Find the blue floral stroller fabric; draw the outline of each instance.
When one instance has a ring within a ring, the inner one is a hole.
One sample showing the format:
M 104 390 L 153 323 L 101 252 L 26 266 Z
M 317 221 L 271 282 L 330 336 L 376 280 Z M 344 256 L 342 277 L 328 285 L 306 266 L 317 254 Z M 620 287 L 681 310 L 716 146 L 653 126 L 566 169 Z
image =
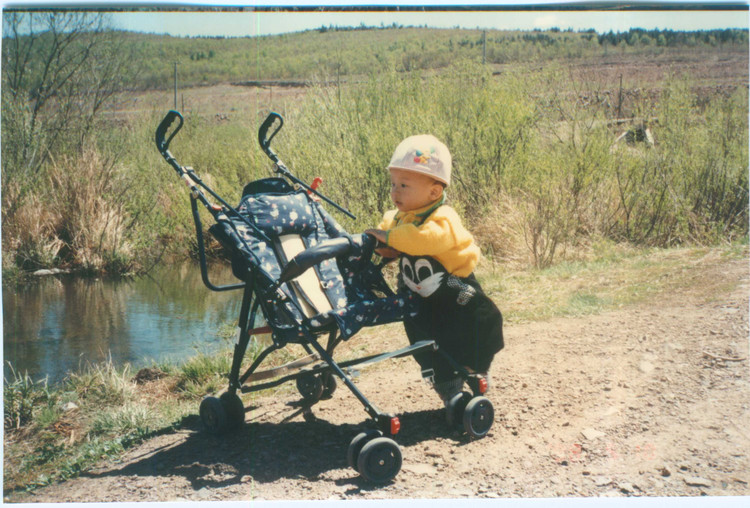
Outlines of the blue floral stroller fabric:
M 344 339 L 352 338 L 363 326 L 372 326 L 397 321 L 416 314 L 416 301 L 410 292 L 393 293 L 386 284 L 378 268 L 370 261 L 376 241 L 367 235 L 349 235 L 305 190 L 295 190 L 281 178 L 269 178 L 253 182 L 244 189 L 243 196 L 237 209 L 240 215 L 256 227 L 251 227 L 239 217 L 220 215 L 209 231 L 234 254 L 233 267 L 235 275 L 242 280 L 255 276 L 255 282 L 268 286 L 280 276 L 282 268 L 289 260 L 282 246 L 282 240 L 291 236 L 300 240 L 303 248 L 308 249 L 331 239 L 346 238 L 352 246 L 346 254 L 337 258 L 323 260 L 312 268 L 328 304 L 325 310 L 309 316 L 303 311 L 306 307 L 318 310 L 308 294 L 294 281 L 280 287 L 290 298 L 284 301 L 283 310 L 268 307 L 264 308 L 267 319 L 278 319 L 275 340 L 295 341 L 304 336 L 300 326 L 302 322 L 314 330 L 321 330 L 334 322 Z

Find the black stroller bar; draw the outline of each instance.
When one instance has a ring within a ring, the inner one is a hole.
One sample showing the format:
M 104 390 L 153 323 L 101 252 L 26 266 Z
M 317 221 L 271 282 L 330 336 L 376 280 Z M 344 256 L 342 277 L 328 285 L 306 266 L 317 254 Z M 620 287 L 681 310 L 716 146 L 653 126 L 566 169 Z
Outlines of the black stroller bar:
M 270 147 L 270 142 L 280 130 L 283 125 L 283 118 L 277 113 L 271 112 L 259 128 L 258 140 L 261 147 L 270 159 L 275 163 L 276 171 L 296 184 L 297 184 L 319 197 L 338 210 L 351 218 L 356 220 L 356 216 L 349 211 L 325 196 L 292 174 Z M 267 133 L 270 127 L 278 121 L 279 124 L 272 133 L 270 137 L 267 137 Z
M 321 356 L 317 354 L 297 362 L 293 362 L 288 366 L 291 369 L 296 367 L 299 371 L 263 384 L 256 384 L 248 386 L 243 386 L 241 390 L 244 393 L 249 393 L 275 387 L 303 376 L 330 371 L 332 366 L 323 363 L 319 363 L 310 368 L 304 368 Z M 349 367 L 371 365 L 385 360 L 410 356 L 425 350 L 436 351 L 436 347 L 434 341 L 421 341 L 414 344 L 392 352 L 373 355 L 361 358 L 337 363 L 344 373 Z
M 207 185 L 202 180 L 190 166 L 182 167 L 168 149 L 172 140 L 182 127 L 184 123 L 183 117 L 178 111 L 170 110 L 158 127 L 155 136 L 156 145 L 164 159 L 171 165 L 180 178 L 184 181 L 191 191 L 191 208 L 196 229 L 199 251 L 199 256 L 202 279 L 207 288 L 213 291 L 226 291 L 240 289 L 246 285 L 244 283 L 221 286 L 217 286 L 211 283 L 208 276 L 205 246 L 203 239 L 202 226 L 196 203 L 198 201 L 217 219 L 220 213 L 230 214 L 240 219 L 259 236 L 270 243 L 271 241 L 264 232 L 240 214 L 220 196 Z M 215 205 L 208 200 L 201 189 L 204 189 L 214 198 L 221 203 L 221 207 Z M 165 139 L 166 134 L 172 126 L 176 119 L 178 123 L 169 137 Z M 266 274 L 271 281 L 270 275 Z
M 230 213 L 241 220 L 264 240 L 271 241 L 262 230 L 258 229 L 256 225 L 249 221 L 240 214 L 219 195 L 201 180 L 192 167 L 180 165 L 168 149 L 170 142 L 183 126 L 184 121 L 182 116 L 179 112 L 172 110 L 164 118 L 157 129 L 155 137 L 157 147 L 164 158 L 184 181 L 191 191 L 191 195 L 202 203 L 214 216 L 221 212 Z M 205 190 L 223 206 L 223 208 L 218 207 L 210 202 L 205 196 L 200 188 Z M 179 124 L 165 141 L 165 136 L 175 119 L 179 119 Z
M 205 286 L 209 289 L 216 292 L 229 291 L 245 288 L 246 283 L 242 283 L 223 285 L 219 286 L 215 285 L 209 280 L 207 262 L 205 251 L 205 245 L 202 228 L 202 224 L 198 210 L 196 199 L 191 196 L 191 208 L 194 221 L 199 252 L 199 260 L 202 279 Z

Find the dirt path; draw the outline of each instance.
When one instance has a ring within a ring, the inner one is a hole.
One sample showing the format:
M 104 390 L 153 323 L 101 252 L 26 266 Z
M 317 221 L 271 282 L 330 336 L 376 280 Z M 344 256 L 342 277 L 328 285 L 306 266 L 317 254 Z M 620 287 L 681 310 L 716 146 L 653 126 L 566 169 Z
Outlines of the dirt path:
M 712 263 L 688 291 L 667 295 L 654 302 L 588 317 L 566 318 L 506 327 L 507 347 L 493 364 L 490 397 L 496 409 L 496 422 L 487 438 L 471 442 L 446 428 L 440 402 L 421 380 L 411 359 L 388 361 L 362 372 L 357 384 L 377 406 L 400 415 L 403 428 L 398 438 L 404 457 L 403 469 L 392 484 L 373 488 L 346 466 L 346 447 L 367 418 L 360 404 L 343 388 L 314 408 L 317 421 L 305 422 L 300 415 L 284 422 L 296 409 L 294 391 L 253 400 L 243 430 L 223 440 L 202 434 L 197 416 L 177 433 L 157 437 L 128 452 L 120 463 L 107 465 L 72 480 L 11 501 L 51 502 L 216 500 L 466 498 L 592 496 L 750 496 L 750 370 L 748 366 L 748 295 L 750 283 L 747 260 Z M 406 340 L 400 332 L 382 341 L 385 348 L 401 346 Z

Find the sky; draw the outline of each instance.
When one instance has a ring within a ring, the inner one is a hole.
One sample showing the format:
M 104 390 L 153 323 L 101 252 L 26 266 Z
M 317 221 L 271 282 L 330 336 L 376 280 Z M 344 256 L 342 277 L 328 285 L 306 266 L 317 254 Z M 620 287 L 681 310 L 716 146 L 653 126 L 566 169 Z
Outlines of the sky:
M 426 25 L 437 28 L 448 28 L 452 27 L 492 29 L 519 29 L 528 30 L 553 28 L 583 30 L 592 28 L 600 33 L 610 31 L 626 31 L 631 28 L 687 30 L 695 30 L 721 28 L 748 28 L 748 11 L 675 11 L 649 12 L 557 11 L 505 12 L 497 11 L 477 11 L 469 12 L 431 11 L 427 12 L 265 12 L 181 13 L 177 12 L 125 13 L 114 16 L 114 22 L 119 28 L 159 33 L 168 33 L 175 36 L 194 35 L 220 35 L 229 36 L 266 35 L 314 29 L 323 26 L 357 26 L 363 23 L 368 26 L 388 25 L 395 23 L 402 25 Z
M 314 29 L 324 26 L 379 26 L 395 23 L 406 26 L 414 25 L 441 28 L 519 29 L 524 30 L 556 28 L 577 30 L 595 29 L 598 33 L 627 31 L 631 28 L 685 30 L 700 30 L 730 28 L 749 28 L 748 10 L 649 10 L 635 11 L 553 10 L 558 2 L 541 0 L 536 4 L 545 7 L 523 11 L 477 10 L 460 12 L 447 10 L 422 12 L 344 11 L 347 6 L 379 5 L 393 8 L 408 7 L 410 3 L 366 2 L 331 3 L 299 0 L 292 5 L 311 7 L 324 5 L 333 10 L 325 12 L 292 12 L 289 1 L 273 0 L 266 2 L 251 2 L 225 1 L 220 4 L 229 9 L 222 12 L 178 12 L 171 5 L 197 10 L 204 6 L 218 8 L 216 3 L 184 0 L 179 3 L 161 0 L 159 10 L 152 6 L 149 12 L 120 12 L 111 14 L 114 28 L 152 33 L 164 33 L 176 36 L 222 36 L 226 37 L 268 35 Z M 47 6 L 77 5 L 82 6 L 118 6 L 132 9 L 134 4 L 120 3 L 64 2 L 24 0 L 18 3 L 9 2 L 4 5 Z M 287 10 L 283 12 L 236 10 L 240 7 L 253 5 L 278 6 Z M 528 10 L 528 3 L 501 1 L 484 2 L 485 7 L 524 7 Z M 449 3 L 433 0 L 430 4 L 444 10 L 461 3 L 457 1 Z M 711 3 L 672 2 L 671 8 L 692 7 Z M 598 2 L 606 5 L 617 6 L 624 2 Z M 420 4 L 411 1 L 411 8 L 420 8 Z M 481 5 L 483 0 L 474 0 L 472 4 Z M 743 2 L 734 2 L 733 5 L 748 6 Z M 625 5 L 638 5 L 637 1 Z

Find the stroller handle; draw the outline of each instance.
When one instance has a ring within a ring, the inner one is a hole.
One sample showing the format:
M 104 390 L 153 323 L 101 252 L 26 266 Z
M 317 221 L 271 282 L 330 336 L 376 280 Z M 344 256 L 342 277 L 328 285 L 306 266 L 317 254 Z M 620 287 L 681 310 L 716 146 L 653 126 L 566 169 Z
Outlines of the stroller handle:
M 178 111 L 170 110 L 159 125 L 156 131 L 155 140 L 158 150 L 163 154 L 167 152 L 169 145 L 176 134 L 182 128 L 184 121 L 183 116 Z M 165 141 L 166 134 L 176 119 L 180 120 L 177 126 L 171 134 Z
M 278 158 L 270 147 L 270 144 L 275 135 L 280 131 L 283 126 L 283 118 L 277 113 L 271 111 L 260 127 L 258 133 L 258 140 L 260 145 L 263 150 L 274 162 L 278 162 Z M 280 124 L 273 131 L 269 137 L 267 137 L 268 131 L 270 128 L 277 120 Z
M 322 199 L 349 217 L 356 220 L 356 216 L 340 205 L 325 196 L 316 190 L 316 188 L 310 186 L 293 175 L 270 147 L 271 141 L 283 126 L 283 118 L 277 113 L 271 111 L 259 128 L 258 135 L 258 140 L 261 147 L 268 157 L 273 161 L 276 166 L 276 171 L 313 194 Z M 268 131 L 278 120 L 278 125 L 268 137 Z

